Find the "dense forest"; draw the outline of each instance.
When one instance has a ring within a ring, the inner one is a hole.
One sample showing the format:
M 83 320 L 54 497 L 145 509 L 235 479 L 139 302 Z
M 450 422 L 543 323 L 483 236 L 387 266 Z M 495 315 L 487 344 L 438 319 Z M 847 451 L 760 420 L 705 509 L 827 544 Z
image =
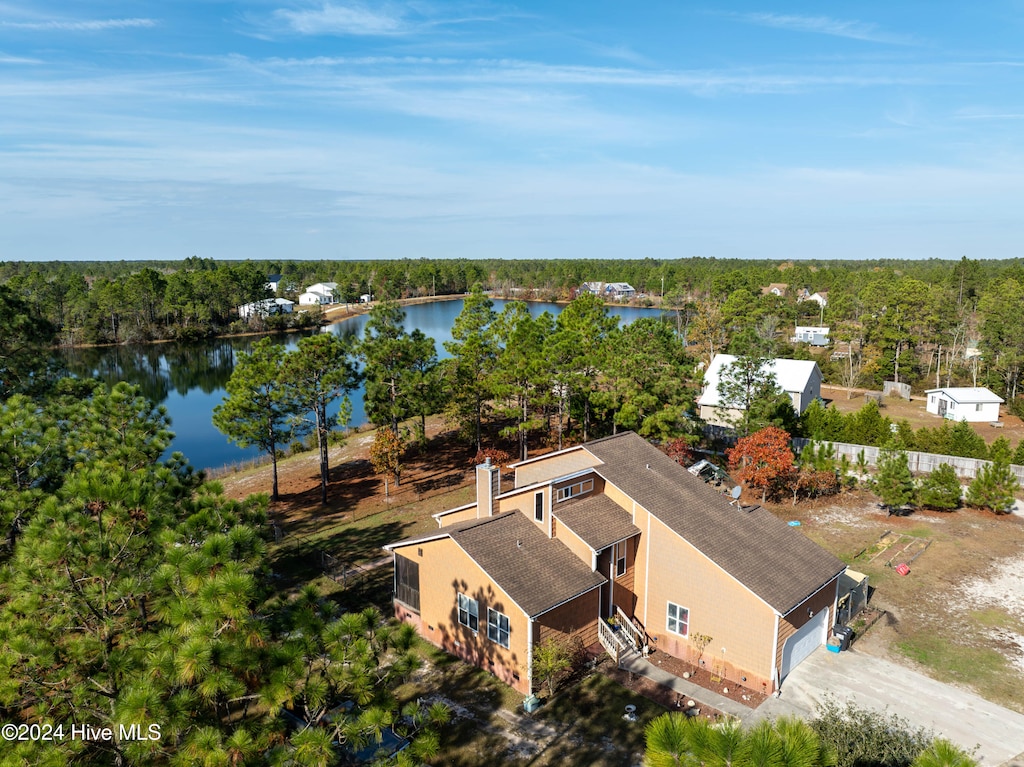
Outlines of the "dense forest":
M 634 304 L 665 307 L 673 312 L 675 328 L 693 358 L 707 362 L 714 353 L 727 349 L 741 330 L 755 333 L 769 344 L 772 356 L 807 356 L 806 347 L 787 344 L 795 324 L 830 326 L 830 352 L 817 358 L 828 383 L 878 389 L 886 379 L 910 384 L 917 389 L 945 385 L 986 385 L 1007 399 L 1011 411 L 1018 411 L 1024 345 L 1024 261 L 826 261 L 778 263 L 705 259 L 659 260 L 455 260 L 218 262 L 194 257 L 181 262 L 117 262 L 1 263 L 0 278 L 6 310 L 32 324 L 31 332 L 52 344 L 124 343 L 167 338 L 187 339 L 248 328 L 237 316 L 237 305 L 269 296 L 265 278 L 280 273 L 279 295 L 294 299 L 308 285 L 318 281 L 336 281 L 339 301 L 355 301 L 366 292 L 380 299 L 466 293 L 477 282 L 493 295 L 569 301 L 584 281 L 627 282 L 637 289 Z M 316 320 L 315 313 L 300 312 L 293 317 L 260 318 L 260 330 Z M 815 293 L 828 297 L 825 305 L 800 298 Z M 783 286 L 782 295 L 764 292 L 769 285 Z

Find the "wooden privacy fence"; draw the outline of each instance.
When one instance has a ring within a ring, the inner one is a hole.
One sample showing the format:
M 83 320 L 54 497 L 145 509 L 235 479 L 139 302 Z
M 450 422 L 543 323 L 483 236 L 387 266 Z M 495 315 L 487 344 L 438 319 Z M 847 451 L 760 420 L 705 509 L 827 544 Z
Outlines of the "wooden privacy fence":
M 952 466 L 959 477 L 966 479 L 974 479 L 982 466 L 990 464 L 990 461 L 985 460 L 912 451 L 906 451 L 910 472 L 928 475 L 940 465 L 945 464 Z M 835 442 L 827 442 L 835 451 L 836 457 L 846 456 L 853 463 L 857 462 L 859 454 L 863 451 L 865 462 L 871 466 L 876 466 L 881 449 L 877 447 Z M 812 441 L 804 438 L 796 438 L 791 441 L 797 455 Z M 1024 483 L 1024 466 L 1011 465 L 1010 470 L 1023 485 Z
M 961 479 L 974 479 L 981 467 L 992 462 L 985 460 L 912 451 L 906 451 L 911 473 L 929 474 L 942 464 L 951 465 Z M 872 467 L 876 466 L 881 448 L 877 447 L 837 442 L 825 442 L 833 447 L 837 459 L 844 455 L 853 463 L 857 462 L 859 454 L 863 452 L 866 464 Z M 733 445 L 737 439 L 734 432 L 726 427 L 707 425 L 704 428 L 705 437 L 714 443 Z M 791 443 L 797 456 L 812 441 L 805 438 L 793 438 Z M 1011 465 L 1010 470 L 1024 487 L 1024 466 Z

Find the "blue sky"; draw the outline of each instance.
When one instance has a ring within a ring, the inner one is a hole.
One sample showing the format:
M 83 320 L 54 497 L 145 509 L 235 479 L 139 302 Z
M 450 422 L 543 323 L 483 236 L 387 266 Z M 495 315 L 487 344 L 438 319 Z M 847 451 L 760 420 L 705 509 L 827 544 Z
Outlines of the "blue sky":
M 171 2 L 0 2 L 0 260 L 182 258 L 600 257 L 839 258 L 1008 258 L 1024 254 L 1024 1 L 985 2 L 737 3 L 651 2 L 321 2 L 182 0 Z

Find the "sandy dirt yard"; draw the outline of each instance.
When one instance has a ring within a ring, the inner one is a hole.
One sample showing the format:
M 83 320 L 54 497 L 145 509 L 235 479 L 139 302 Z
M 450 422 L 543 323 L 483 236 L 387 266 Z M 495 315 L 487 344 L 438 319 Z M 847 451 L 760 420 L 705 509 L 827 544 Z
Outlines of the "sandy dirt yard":
M 869 574 L 872 591 L 871 603 L 888 613 L 858 640 L 858 648 L 909 665 L 940 680 L 970 688 L 989 699 L 1024 712 L 1024 518 L 1019 514 L 1000 516 L 969 508 L 950 513 L 917 512 L 904 517 L 890 516 L 877 506 L 877 499 L 868 492 L 855 492 L 824 501 L 792 507 L 785 503 L 771 508 L 780 519 L 800 521 L 804 533 L 848 562 L 853 569 Z M 910 573 L 902 577 L 895 570 L 902 547 L 921 552 L 909 565 Z M 883 537 L 895 543 L 882 553 L 878 543 Z

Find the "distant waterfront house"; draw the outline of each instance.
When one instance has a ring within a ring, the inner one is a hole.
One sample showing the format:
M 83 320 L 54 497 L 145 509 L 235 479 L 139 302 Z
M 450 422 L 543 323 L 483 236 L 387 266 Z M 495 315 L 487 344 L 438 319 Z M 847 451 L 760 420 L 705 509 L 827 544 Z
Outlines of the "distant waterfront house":
M 797 297 L 797 302 L 810 301 L 817 303 L 820 307 L 824 308 L 827 304 L 828 291 L 810 293 L 804 288 Z
M 279 298 L 269 298 L 239 306 L 238 311 L 239 317 L 246 320 L 255 317 L 265 317 L 275 315 L 293 313 L 294 302 L 287 299 Z
M 635 289 L 628 283 L 617 282 L 613 283 L 597 282 L 584 282 L 580 289 L 580 293 L 585 292 L 600 296 L 605 299 L 625 301 L 631 299 L 636 293 Z
M 277 293 L 282 277 L 280 274 L 272 274 L 267 276 L 266 289 L 274 293 Z
M 927 412 L 952 420 L 961 420 L 971 422 L 997 422 L 999 418 L 999 408 L 1005 400 L 984 387 L 952 387 L 927 390 Z
M 306 288 L 306 291 L 299 296 L 299 305 L 321 305 L 332 304 L 336 302 L 335 293 L 338 284 L 334 282 L 328 282 L 326 283 L 317 283 Z
M 775 359 L 767 362 L 767 367 L 774 375 L 780 391 L 789 395 L 795 411 L 800 415 L 814 399 L 820 399 L 820 389 L 822 381 L 822 374 L 816 362 L 803 360 Z M 705 388 L 697 400 L 701 418 L 711 425 L 728 426 L 740 415 L 736 410 L 728 407 L 720 400 L 719 383 L 727 373 L 727 367 L 738 360 L 734 355 L 719 354 L 715 356 L 704 375 Z
M 773 283 L 761 288 L 761 295 L 774 295 L 780 297 L 785 297 L 789 287 L 788 284 L 780 283 Z
M 821 326 L 796 326 L 794 335 L 791 341 L 801 343 L 807 343 L 813 346 L 827 346 L 830 341 L 829 336 L 830 328 Z
M 476 467 L 476 501 L 435 515 L 440 529 L 386 545 L 395 558 L 395 611 L 428 641 L 490 672 L 525 695 L 540 688 L 531 671 L 535 648 L 548 639 L 577 639 L 588 648 L 599 644 L 616 658 L 661 653 L 704 665 L 724 678 L 772 693 L 788 673 L 824 641 L 835 620 L 838 580 L 846 565 L 793 528 L 759 506 L 738 506 L 631 431 L 514 464 L 513 487 L 502 490 L 499 468 L 487 462 Z M 701 648 L 695 641 L 702 635 L 714 637 L 714 645 Z

